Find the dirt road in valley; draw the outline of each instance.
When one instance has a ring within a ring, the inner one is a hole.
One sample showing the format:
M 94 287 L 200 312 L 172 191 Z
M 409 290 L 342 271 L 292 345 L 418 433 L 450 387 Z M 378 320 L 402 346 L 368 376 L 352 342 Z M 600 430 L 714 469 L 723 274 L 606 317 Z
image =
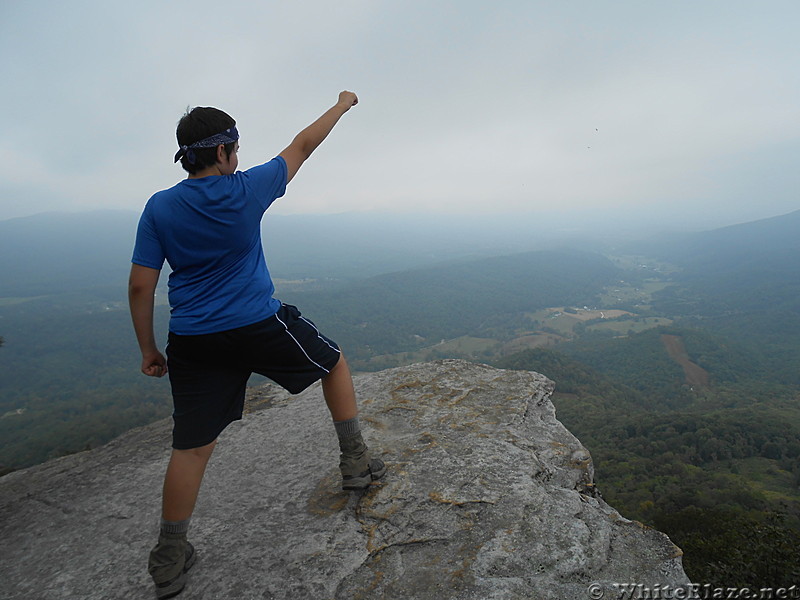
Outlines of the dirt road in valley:
M 676 335 L 662 334 L 661 339 L 670 357 L 682 367 L 684 371 L 686 383 L 692 386 L 701 387 L 709 387 L 709 373 L 698 365 L 690 361 L 681 337 Z

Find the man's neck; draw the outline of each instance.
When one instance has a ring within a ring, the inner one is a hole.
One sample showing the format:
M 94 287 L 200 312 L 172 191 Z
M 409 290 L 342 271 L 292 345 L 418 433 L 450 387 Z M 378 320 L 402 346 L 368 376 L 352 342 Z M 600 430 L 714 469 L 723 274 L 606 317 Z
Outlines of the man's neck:
M 188 174 L 188 179 L 202 178 L 210 176 L 221 176 L 222 174 L 218 166 L 214 165 L 206 168 L 193 174 Z

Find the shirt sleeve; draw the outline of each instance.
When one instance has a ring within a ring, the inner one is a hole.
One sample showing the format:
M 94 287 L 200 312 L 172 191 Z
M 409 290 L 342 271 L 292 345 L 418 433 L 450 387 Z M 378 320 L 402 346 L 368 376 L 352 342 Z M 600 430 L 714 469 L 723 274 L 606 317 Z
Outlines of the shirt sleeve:
M 165 258 L 164 252 L 154 226 L 148 203 L 139 221 L 133 255 L 132 259 L 132 263 L 151 268 L 160 270 L 162 268 Z
M 285 160 L 280 155 L 270 161 L 247 170 L 243 173 L 247 180 L 247 184 L 251 191 L 257 199 L 263 213 L 271 205 L 274 200 L 283 196 L 286 188 L 288 172 Z

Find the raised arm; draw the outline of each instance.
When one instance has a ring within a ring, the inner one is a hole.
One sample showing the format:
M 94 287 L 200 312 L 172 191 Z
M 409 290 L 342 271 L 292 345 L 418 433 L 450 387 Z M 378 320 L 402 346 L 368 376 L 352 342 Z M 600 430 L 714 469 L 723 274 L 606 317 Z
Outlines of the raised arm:
M 141 372 L 149 376 L 160 377 L 167 373 L 167 365 L 165 357 L 158 349 L 155 340 L 153 323 L 154 305 L 154 295 L 160 274 L 159 270 L 132 264 L 128 290 L 130 310 L 134 328 L 142 356 Z
M 352 92 L 344 91 L 339 94 L 338 102 L 310 125 L 297 134 L 289 146 L 280 153 L 287 165 L 288 174 L 287 182 L 291 180 L 305 161 L 329 134 L 343 114 L 358 103 L 358 97 Z

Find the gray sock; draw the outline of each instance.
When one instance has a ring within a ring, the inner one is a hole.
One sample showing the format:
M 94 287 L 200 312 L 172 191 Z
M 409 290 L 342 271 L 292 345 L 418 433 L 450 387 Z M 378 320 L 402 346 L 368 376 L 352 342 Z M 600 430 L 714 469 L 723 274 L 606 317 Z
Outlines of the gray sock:
M 342 439 L 354 436 L 360 432 L 359 418 L 357 417 L 342 421 L 334 421 L 335 430 L 339 439 Z
M 162 518 L 161 521 L 161 533 L 176 534 L 187 533 L 189 526 L 191 517 L 181 521 L 169 521 Z

